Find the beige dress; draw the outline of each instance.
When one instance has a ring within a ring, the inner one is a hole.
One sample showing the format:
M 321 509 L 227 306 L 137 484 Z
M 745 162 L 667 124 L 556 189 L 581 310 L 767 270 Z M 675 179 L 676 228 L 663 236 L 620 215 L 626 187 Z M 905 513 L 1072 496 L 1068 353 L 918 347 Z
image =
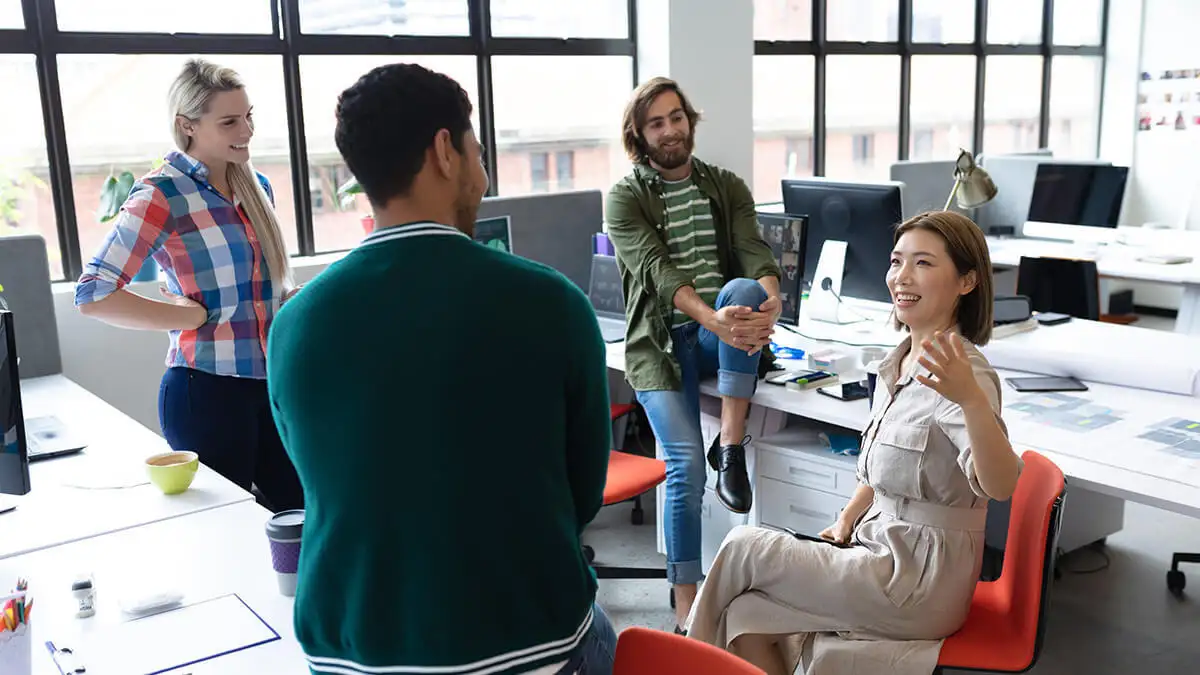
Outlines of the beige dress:
M 808 675 L 897 672 L 928 675 L 936 665 L 942 638 L 956 631 L 965 619 L 981 565 L 988 498 L 976 478 L 963 409 L 899 370 L 910 343 L 907 339 L 881 363 L 870 422 L 864 433 L 857 471 L 859 481 L 874 488 L 876 499 L 855 525 L 850 549 L 799 540 L 788 534 L 762 528 L 738 527 L 724 541 L 691 612 L 689 636 L 725 648 L 741 634 L 787 634 L 784 653 Z M 998 376 L 975 346 L 963 341 L 977 380 L 1000 419 L 1001 388 Z

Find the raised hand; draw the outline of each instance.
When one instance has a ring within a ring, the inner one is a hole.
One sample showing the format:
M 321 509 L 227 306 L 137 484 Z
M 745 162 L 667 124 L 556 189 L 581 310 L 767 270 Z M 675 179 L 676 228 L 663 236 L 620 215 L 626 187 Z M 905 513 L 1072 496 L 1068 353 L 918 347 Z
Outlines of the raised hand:
M 929 371 L 933 378 L 917 374 L 916 378 L 920 383 L 933 389 L 949 400 L 962 406 L 976 401 L 985 395 L 978 383 L 961 341 L 956 334 L 937 332 L 934 341 L 927 340 L 922 343 L 924 353 L 918 358 L 918 362 Z

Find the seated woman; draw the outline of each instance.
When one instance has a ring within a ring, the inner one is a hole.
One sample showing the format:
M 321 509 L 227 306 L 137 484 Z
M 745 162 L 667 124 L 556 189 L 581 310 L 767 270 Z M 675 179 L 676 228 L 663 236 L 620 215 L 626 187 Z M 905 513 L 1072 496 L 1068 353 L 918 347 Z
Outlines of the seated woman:
M 1000 380 L 976 346 L 986 344 L 992 331 L 993 272 L 984 235 L 969 218 L 945 210 L 917 215 L 898 226 L 887 281 L 893 300 L 897 328 L 905 328 L 910 335 L 881 363 L 869 426 L 865 429 L 857 471 L 859 486 L 837 521 L 820 534 L 828 543 L 805 541 L 771 530 L 739 526 L 727 537 L 694 604 L 688 635 L 732 651 L 773 675 L 792 672 L 802 662 L 805 672 L 873 672 L 882 666 L 895 673 L 930 673 L 936 664 L 941 639 L 956 631 L 965 620 L 981 567 L 987 499 L 1005 500 L 1013 494 L 1023 464 L 1010 445 L 1001 415 Z M 867 658 L 844 658 L 858 665 L 821 669 L 835 659 L 822 651 L 821 643 L 844 650 L 883 649 Z M 818 633 L 837 633 L 854 641 L 817 640 Z

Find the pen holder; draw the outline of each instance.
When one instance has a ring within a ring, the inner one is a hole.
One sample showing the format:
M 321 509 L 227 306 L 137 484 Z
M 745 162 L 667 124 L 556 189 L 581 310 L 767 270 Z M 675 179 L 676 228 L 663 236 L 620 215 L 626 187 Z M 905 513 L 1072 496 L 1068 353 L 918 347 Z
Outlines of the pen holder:
M 32 675 L 32 637 L 28 624 L 21 624 L 13 631 L 0 631 L 0 673 L 7 675 Z

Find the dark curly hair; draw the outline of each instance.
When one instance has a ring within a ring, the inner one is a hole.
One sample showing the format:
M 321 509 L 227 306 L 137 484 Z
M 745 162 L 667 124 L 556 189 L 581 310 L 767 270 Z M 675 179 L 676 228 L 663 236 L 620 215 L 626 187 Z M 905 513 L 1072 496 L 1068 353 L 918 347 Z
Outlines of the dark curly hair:
M 454 147 L 460 153 L 464 152 L 464 136 L 471 128 L 472 105 L 466 92 L 454 79 L 416 64 L 400 63 L 377 67 L 365 74 L 339 96 L 336 111 L 335 142 L 347 166 L 362 187 L 372 204 L 382 206 L 392 199 L 406 195 L 423 166 L 426 152 L 440 129 L 448 129 Z

